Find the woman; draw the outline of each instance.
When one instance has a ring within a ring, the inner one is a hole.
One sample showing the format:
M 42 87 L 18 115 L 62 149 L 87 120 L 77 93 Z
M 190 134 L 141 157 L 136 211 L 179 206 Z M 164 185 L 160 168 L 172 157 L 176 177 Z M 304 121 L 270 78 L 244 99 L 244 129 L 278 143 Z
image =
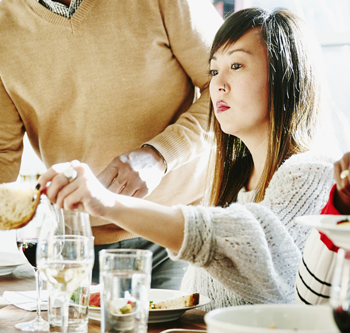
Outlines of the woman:
M 295 303 L 293 288 L 297 269 L 309 230 L 292 222 L 296 216 L 319 213 L 326 202 L 331 185 L 332 164 L 331 159 L 311 149 L 320 116 L 320 93 L 316 67 L 311 50 L 312 45 L 305 26 L 292 12 L 280 10 L 269 14 L 260 9 L 245 9 L 227 18 L 215 37 L 210 56 L 210 84 L 211 106 L 210 126 L 214 133 L 216 154 L 214 176 L 211 186 L 210 207 L 181 205 L 167 207 L 132 198 L 114 194 L 106 190 L 96 179 L 88 167 L 75 161 L 54 166 L 39 179 L 38 187 L 44 188 L 51 181 L 45 192 L 51 201 L 67 209 L 82 209 L 94 216 L 99 216 L 112 221 L 121 227 L 168 248 L 171 259 L 187 261 L 192 264 L 186 273 L 182 283 L 182 289 L 188 292 L 200 292 L 213 300 L 207 309 L 247 303 Z M 72 182 L 62 172 L 70 165 L 78 174 Z

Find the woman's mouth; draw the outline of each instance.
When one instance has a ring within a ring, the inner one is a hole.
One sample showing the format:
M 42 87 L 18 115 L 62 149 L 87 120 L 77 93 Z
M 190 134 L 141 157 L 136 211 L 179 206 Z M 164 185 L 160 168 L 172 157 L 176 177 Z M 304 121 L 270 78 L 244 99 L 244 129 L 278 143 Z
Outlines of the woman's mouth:
M 231 108 L 230 107 L 228 104 L 221 100 L 222 101 L 219 101 L 216 103 L 217 113 L 221 113 Z

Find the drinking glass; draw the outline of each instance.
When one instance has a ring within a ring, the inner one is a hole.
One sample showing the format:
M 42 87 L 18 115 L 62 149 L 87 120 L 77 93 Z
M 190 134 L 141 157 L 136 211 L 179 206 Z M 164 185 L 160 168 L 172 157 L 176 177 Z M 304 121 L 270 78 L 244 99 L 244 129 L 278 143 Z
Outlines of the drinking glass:
M 37 299 L 37 304 L 36 317 L 33 321 L 18 323 L 14 327 L 23 331 L 43 331 L 48 330 L 49 326 L 48 322 L 41 317 L 41 295 L 42 275 L 37 271 L 36 258 L 37 244 L 40 231 L 41 228 L 45 219 L 50 217 L 50 211 L 46 199 L 42 197 L 34 218 L 24 227 L 16 231 L 16 240 L 18 249 L 23 252 L 28 261 L 34 269 L 36 283 Z
M 99 252 L 100 268 L 101 300 L 101 333 L 108 333 L 126 332 L 133 333 L 146 333 L 149 309 L 149 302 L 148 297 L 150 286 L 150 276 L 151 270 L 152 252 L 147 250 L 137 250 L 119 249 L 117 250 L 103 250 Z
M 333 309 L 333 315 L 335 322 L 339 329 L 343 333 L 350 333 L 350 251 L 340 248 L 338 251 L 336 259 L 336 263 L 333 276 L 331 290 L 330 303 Z
M 62 209 L 58 209 L 55 204 L 51 208 L 55 216 L 54 220 L 44 224 L 40 236 L 39 242 L 49 240 L 55 237 L 81 236 L 89 239 L 90 245 L 93 251 L 93 244 L 94 240 L 91 229 L 89 215 L 85 213 L 77 211 L 70 211 Z M 76 289 L 71 292 L 73 293 L 68 308 L 68 332 L 87 332 L 88 318 L 88 303 L 91 281 L 91 266 L 89 274 L 86 275 Z M 62 322 L 61 309 L 65 299 L 63 296 L 61 288 L 57 288 L 57 284 L 48 283 L 49 297 L 49 306 L 48 315 L 50 327 L 50 332 L 63 332 L 63 326 L 67 324 Z
M 54 234 L 46 238 L 40 238 L 38 243 L 37 260 L 38 270 L 44 273 L 47 279 L 48 283 L 52 286 L 62 299 L 61 316 L 62 320 L 62 324 L 61 328 L 63 333 L 68 333 L 68 315 L 70 299 L 74 291 L 78 288 L 80 284 L 91 272 L 94 260 L 93 238 L 79 235 L 56 235 Z

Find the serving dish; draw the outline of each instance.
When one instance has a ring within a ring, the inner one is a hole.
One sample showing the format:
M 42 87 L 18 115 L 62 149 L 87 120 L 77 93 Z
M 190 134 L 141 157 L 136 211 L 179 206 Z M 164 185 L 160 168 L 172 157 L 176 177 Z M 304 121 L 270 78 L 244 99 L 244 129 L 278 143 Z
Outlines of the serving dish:
M 350 250 L 350 224 L 337 224 L 338 222 L 346 220 L 350 220 L 350 215 L 306 215 L 301 217 L 296 217 L 295 221 L 300 224 L 315 228 L 320 231 L 324 233 L 337 247 L 341 247 L 347 250 Z
M 27 261 L 23 254 L 14 252 L 0 252 L 0 276 L 5 275 L 11 274 L 14 270 L 14 269 L 20 265 L 28 263 L 27 262 Z
M 265 305 L 251 305 L 237 306 L 213 310 L 206 314 L 204 318 L 207 328 L 207 333 L 301 333 L 339 333 L 333 318 L 331 306 L 285 305 L 287 304 L 267 304 Z
M 204 295 L 200 295 L 199 304 L 195 306 L 173 309 L 150 309 L 148 323 L 157 323 L 171 321 L 178 319 L 181 315 L 187 311 L 187 310 L 200 307 L 210 303 L 210 299 Z M 156 303 L 182 296 L 187 294 L 181 291 L 162 289 L 151 289 L 149 293 L 149 300 Z M 100 321 L 101 317 L 100 308 L 94 307 L 89 307 L 89 318 L 91 319 Z

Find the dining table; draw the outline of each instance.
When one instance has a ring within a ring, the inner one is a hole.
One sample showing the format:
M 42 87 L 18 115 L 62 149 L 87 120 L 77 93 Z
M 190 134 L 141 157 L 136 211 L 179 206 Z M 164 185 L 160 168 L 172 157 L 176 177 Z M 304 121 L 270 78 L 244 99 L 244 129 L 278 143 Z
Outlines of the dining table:
M 206 312 L 198 309 L 189 309 L 181 316 L 176 320 L 167 322 L 155 323 L 148 323 L 148 333 L 158 333 L 163 331 L 172 329 L 193 330 L 205 330 L 206 326 L 204 322 L 204 316 Z M 28 264 L 24 264 L 17 267 L 11 274 L 0 276 L 0 296 L 2 296 L 5 291 L 26 291 L 35 290 L 35 278 L 33 268 Z M 0 310 L 0 332 L 9 333 L 22 332 L 15 328 L 15 324 L 22 322 L 29 321 L 35 318 L 36 312 L 27 311 L 19 308 L 11 304 L 8 305 Z M 100 325 L 99 321 L 89 319 L 88 328 L 88 333 L 96 333 L 101 331 Z M 42 317 L 47 320 L 47 311 L 42 311 Z

